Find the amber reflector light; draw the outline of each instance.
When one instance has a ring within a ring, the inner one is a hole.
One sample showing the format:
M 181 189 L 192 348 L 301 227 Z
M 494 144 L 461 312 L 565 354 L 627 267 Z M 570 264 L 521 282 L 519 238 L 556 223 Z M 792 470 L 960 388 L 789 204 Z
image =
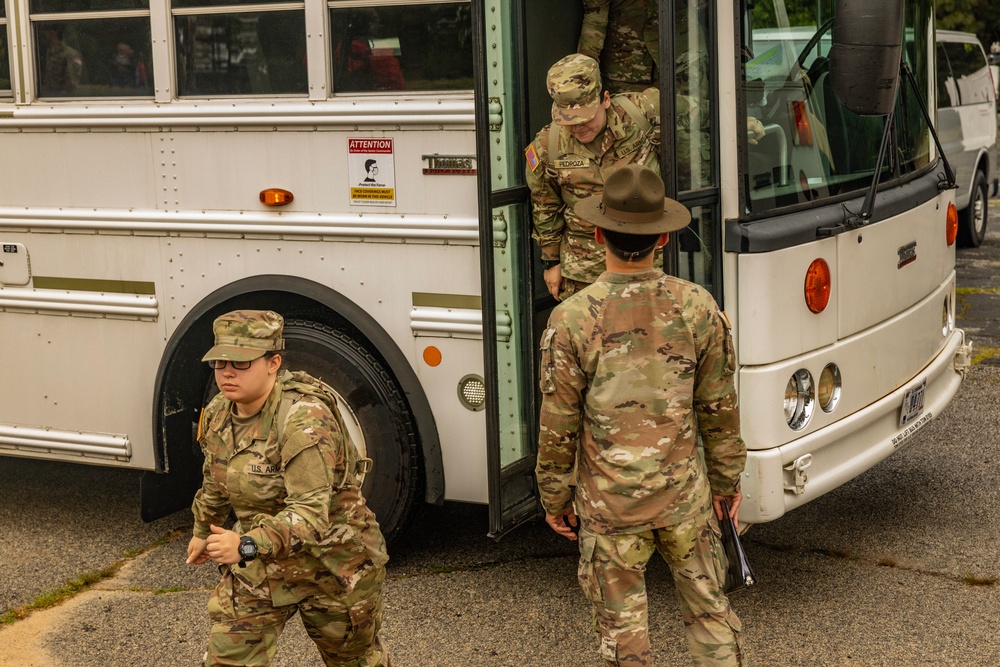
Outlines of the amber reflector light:
M 277 188 L 270 188 L 261 191 L 259 195 L 260 202 L 267 206 L 281 206 L 286 205 L 292 202 L 294 198 L 292 193 L 286 190 Z
M 831 276 L 828 264 L 822 259 L 817 259 L 812 262 L 807 270 L 804 287 L 805 300 L 810 311 L 814 313 L 821 313 L 828 306 L 831 290 Z
M 957 209 L 954 203 L 950 203 L 947 210 L 946 221 L 946 235 L 947 245 L 951 246 L 955 243 L 958 230 L 958 216 Z
M 439 349 L 433 346 L 429 346 L 423 350 L 423 359 L 429 366 L 434 367 L 438 366 L 442 360 L 442 355 Z

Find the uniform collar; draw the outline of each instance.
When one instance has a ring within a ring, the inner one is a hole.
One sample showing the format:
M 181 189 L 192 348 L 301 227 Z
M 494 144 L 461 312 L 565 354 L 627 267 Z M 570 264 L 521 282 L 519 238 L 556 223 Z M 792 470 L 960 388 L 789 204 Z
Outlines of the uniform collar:
M 620 284 L 643 282 L 651 280 L 655 280 L 666 274 L 660 269 L 655 267 L 644 271 L 632 273 L 624 273 L 605 271 L 597 280 L 602 281 Z

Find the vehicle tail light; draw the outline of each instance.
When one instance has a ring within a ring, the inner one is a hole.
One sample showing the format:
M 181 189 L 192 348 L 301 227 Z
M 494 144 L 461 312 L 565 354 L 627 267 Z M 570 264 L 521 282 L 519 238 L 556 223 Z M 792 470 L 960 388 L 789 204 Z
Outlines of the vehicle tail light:
M 949 203 L 946 216 L 946 237 L 947 245 L 950 246 L 954 245 L 957 237 L 958 227 L 958 216 L 957 209 L 954 203 Z
M 804 286 L 804 295 L 809 310 L 814 313 L 821 313 L 828 305 L 831 293 L 831 275 L 829 267 L 825 260 L 818 258 L 811 263 L 806 274 Z
M 809 146 L 813 145 L 813 136 L 810 124 L 807 104 L 803 101 L 791 101 L 790 106 L 796 131 L 792 136 L 796 141 L 796 145 L 803 146 Z

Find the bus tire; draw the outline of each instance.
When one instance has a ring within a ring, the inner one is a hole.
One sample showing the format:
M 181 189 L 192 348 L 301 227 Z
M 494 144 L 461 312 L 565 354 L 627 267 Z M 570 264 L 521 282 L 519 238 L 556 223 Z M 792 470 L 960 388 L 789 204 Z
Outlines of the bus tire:
M 387 541 L 391 542 L 404 530 L 422 498 L 423 480 L 419 441 L 410 409 L 399 387 L 385 365 L 349 334 L 322 323 L 301 319 L 288 319 L 283 327 L 286 345 L 284 366 L 292 370 L 302 370 L 329 384 L 349 408 L 340 411 L 349 431 L 359 429 L 362 436 L 366 457 L 373 459 L 373 467 L 363 481 L 362 492 L 369 507 L 374 511 Z
M 961 213 L 958 234 L 958 242 L 960 247 L 979 247 L 985 238 L 987 225 L 988 209 L 988 191 L 986 179 L 982 171 L 977 169 L 974 179 L 969 204 Z

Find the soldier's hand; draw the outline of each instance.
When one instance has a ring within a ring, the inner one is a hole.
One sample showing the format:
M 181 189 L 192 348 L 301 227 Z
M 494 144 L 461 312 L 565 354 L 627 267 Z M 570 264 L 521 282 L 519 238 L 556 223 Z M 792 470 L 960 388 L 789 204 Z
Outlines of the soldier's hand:
M 557 265 L 543 272 L 543 278 L 547 288 L 550 293 L 555 299 L 559 300 L 559 295 L 562 281 L 561 274 L 561 265 Z
M 235 564 L 241 561 L 238 551 L 240 537 L 235 531 L 227 530 L 215 525 L 210 525 L 213 534 L 206 539 L 206 550 L 208 554 L 216 563 L 228 564 Z
M 570 507 L 557 514 L 550 514 L 546 513 L 546 522 L 554 531 L 572 541 L 576 541 L 578 539 L 574 528 L 578 527 L 578 519 L 572 507 Z
M 722 500 L 728 500 L 730 508 L 729 514 L 732 518 L 737 529 L 739 528 L 738 516 L 738 512 L 742 499 L 742 494 L 738 493 L 731 496 L 713 495 L 713 503 L 717 519 L 721 521 L 724 517 L 722 505 Z
M 748 143 L 752 145 L 757 145 L 758 141 L 763 138 L 766 134 L 763 124 L 757 119 L 753 117 L 747 117 L 747 129 Z
M 187 559 L 185 563 L 199 565 L 209 561 L 209 555 L 205 552 L 206 540 L 193 536 L 189 543 L 187 551 Z

